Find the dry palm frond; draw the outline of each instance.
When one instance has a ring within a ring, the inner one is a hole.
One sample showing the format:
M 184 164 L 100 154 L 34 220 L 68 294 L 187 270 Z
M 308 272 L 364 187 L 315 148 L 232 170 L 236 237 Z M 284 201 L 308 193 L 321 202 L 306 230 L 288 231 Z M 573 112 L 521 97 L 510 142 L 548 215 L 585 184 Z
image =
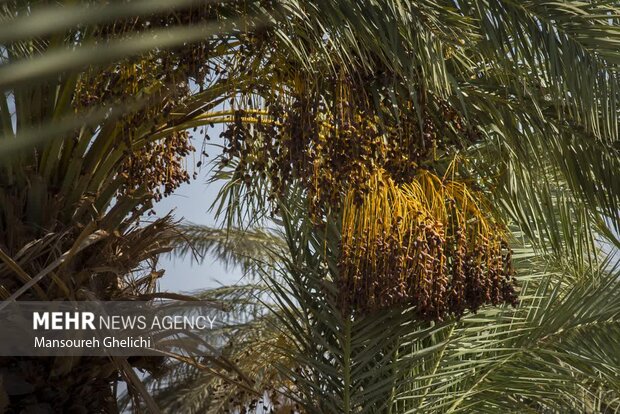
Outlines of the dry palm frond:
M 464 182 L 442 179 L 428 171 L 423 171 L 409 184 L 398 185 L 379 171 L 368 183 L 370 191 L 362 196 L 353 188 L 344 201 L 340 265 L 340 300 L 343 308 L 366 312 L 398 305 L 415 305 L 420 317 L 439 320 L 452 313 L 461 316 L 466 308 L 475 311 L 483 304 L 516 303 L 516 295 L 512 279 L 511 257 L 503 229 L 493 220 L 484 207 L 481 195 L 470 191 Z
M 232 382 L 214 378 L 212 391 L 213 403 L 210 412 L 216 413 L 226 409 L 230 410 L 247 408 L 254 409 L 267 405 L 278 406 L 287 402 L 280 392 L 285 389 L 290 389 L 295 386 L 280 370 L 285 366 L 287 370 L 294 369 L 296 365 L 293 360 L 280 351 L 284 348 L 291 349 L 294 345 L 286 336 L 270 325 L 273 321 L 266 323 L 259 321 L 249 326 L 249 334 L 239 335 L 240 343 L 230 343 L 232 353 L 229 358 L 242 370 L 247 374 L 252 381 L 255 389 L 260 390 L 269 396 L 269 405 L 265 400 L 236 386 Z
M 218 349 L 218 357 L 202 357 L 195 363 L 170 362 L 162 376 L 150 376 L 147 381 L 157 403 L 167 412 L 177 411 L 187 413 L 215 413 L 259 410 L 264 406 L 280 408 L 291 402 L 280 393 L 295 386 L 282 371 L 294 370 L 298 365 L 283 351 L 295 346 L 284 332 L 277 315 L 265 312 L 269 310 L 259 297 L 263 296 L 268 288 L 260 285 L 244 285 L 207 290 L 197 294 L 203 299 L 208 298 L 222 303 L 229 311 L 230 323 L 212 331 L 206 340 Z

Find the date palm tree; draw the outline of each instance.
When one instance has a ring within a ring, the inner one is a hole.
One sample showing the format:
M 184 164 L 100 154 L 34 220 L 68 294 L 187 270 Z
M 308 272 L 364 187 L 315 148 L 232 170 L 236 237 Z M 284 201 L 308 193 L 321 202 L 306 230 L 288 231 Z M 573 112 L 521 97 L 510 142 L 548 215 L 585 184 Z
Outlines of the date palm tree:
M 208 110 L 234 90 L 226 86 L 235 76 L 206 76 L 230 57 L 230 35 L 240 22 L 250 26 L 249 10 L 240 11 L 238 3 L 221 4 L 186 1 L 105 4 L 95 1 L 57 3 L 11 1 L 0 4 L 0 205 L 0 309 L 15 300 L 148 300 L 158 296 L 157 282 L 164 272 L 157 264 L 158 255 L 168 250 L 173 230 L 171 217 L 149 220 L 148 213 L 154 203 L 191 178 L 184 158 L 193 151 L 186 124 L 193 113 Z M 119 380 L 125 380 L 135 399 L 142 399 L 153 413 L 158 410 L 134 371 L 134 366 L 153 372 L 161 367 L 162 358 L 31 358 L 15 356 L 1 358 L 0 412 L 117 412 L 116 389 Z M 208 90 L 194 90 L 190 82 L 210 83 Z
M 179 2 L 137 2 L 99 7 L 97 2 L 50 6 L 18 2 L 3 2 L 1 86 L 5 97 L 0 101 L 2 174 L 0 228 L 3 267 L 0 281 L 4 299 L 103 299 L 153 296 L 157 277 L 156 256 L 170 246 L 167 221 L 136 225 L 158 198 L 189 178 L 181 163 L 190 150 L 187 128 L 226 123 L 224 155 L 216 163 L 216 177 L 227 179 L 218 208 L 227 226 L 264 224 L 272 213 L 288 248 L 273 265 L 257 266 L 273 296 L 270 318 L 260 320 L 270 333 L 264 341 L 251 323 L 239 331 L 276 352 L 266 359 L 276 371 L 261 372 L 258 387 L 272 388 L 308 412 L 496 411 L 505 408 L 539 412 L 616 409 L 618 362 L 612 351 L 618 339 L 617 273 L 600 254 L 600 240 L 617 250 L 618 214 L 618 69 L 619 9 L 616 1 L 558 2 L 483 0 L 416 2 L 386 0 Z M 126 361 L 37 361 L 12 358 L 2 367 L 27 388 L 5 392 L 16 411 L 34 405 L 47 410 L 113 410 L 111 386 L 121 371 L 140 392 L 150 412 L 158 408 Z M 45 393 L 51 384 L 61 384 L 66 393 Z M 196 398 L 212 398 L 210 388 Z
M 282 335 L 267 360 L 265 378 L 284 378 L 264 387 L 277 390 L 306 412 L 614 412 L 618 410 L 618 274 L 617 270 L 618 228 L 618 110 L 618 6 L 612 2 L 569 2 L 556 3 L 495 1 L 435 2 L 337 2 L 283 6 L 291 8 L 290 34 L 276 51 L 261 49 L 270 32 L 252 40 L 277 84 L 262 84 L 233 101 L 234 112 L 224 135 L 228 144 L 216 167 L 216 177 L 228 180 L 217 205 L 227 226 L 269 223 L 271 212 L 289 248 L 277 261 L 278 276 L 270 263 L 258 267 L 273 297 L 265 303 L 271 315 L 238 331 L 265 345 Z M 178 377 L 183 385 L 170 394 L 165 386 L 159 389 L 173 408 L 199 411 L 218 406 L 211 375 Z M 495 238 L 499 252 L 476 263 L 475 247 Z M 428 233 L 389 232 L 400 224 L 428 229 Z M 513 270 L 520 303 L 513 309 L 512 302 L 510 266 Z M 460 254 L 478 271 L 461 273 Z M 255 327 L 273 334 L 262 339 Z M 422 260 L 428 260 L 430 270 L 422 270 Z M 246 347 L 230 353 L 244 356 Z
M 212 248 L 225 263 L 245 266 L 254 258 L 254 267 L 245 267 L 255 275 L 244 283 L 200 293 L 206 297 L 235 301 L 247 322 L 226 327 L 221 333 L 224 351 L 263 393 L 257 397 L 209 372 L 181 364 L 172 364 L 163 376 L 148 381 L 148 386 L 159 405 L 166 411 L 219 412 L 245 409 L 251 412 L 390 412 L 395 413 L 494 412 L 614 412 L 618 410 L 618 373 L 620 366 L 617 354 L 619 302 L 617 253 L 602 254 L 600 261 L 587 268 L 577 267 L 551 252 L 540 253 L 517 228 L 513 228 L 515 266 L 520 287 L 520 306 L 488 307 L 439 322 L 420 321 L 414 308 L 403 307 L 359 317 L 343 314 L 331 281 L 339 276 L 329 264 L 337 259 L 339 236 L 317 230 L 299 203 L 291 203 L 284 211 L 281 232 L 265 237 L 266 232 L 240 229 L 219 230 L 189 226 L 184 237 L 178 240 L 179 254 L 184 254 L 188 241 L 202 254 Z M 264 252 L 272 252 L 266 261 Z

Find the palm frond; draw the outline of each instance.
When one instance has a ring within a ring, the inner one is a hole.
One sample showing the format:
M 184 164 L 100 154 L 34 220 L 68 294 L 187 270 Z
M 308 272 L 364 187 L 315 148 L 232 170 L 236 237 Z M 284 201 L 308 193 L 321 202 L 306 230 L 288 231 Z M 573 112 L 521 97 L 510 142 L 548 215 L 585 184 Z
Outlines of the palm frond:
M 238 266 L 246 272 L 250 271 L 257 263 L 273 263 L 286 247 L 282 238 L 273 231 L 258 229 L 241 229 L 229 228 L 225 229 L 193 224 L 184 224 L 179 227 L 179 232 L 175 244 L 175 254 L 181 256 L 191 255 L 192 260 L 202 264 L 207 257 L 211 256 L 228 267 Z
M 488 308 L 440 323 L 419 322 L 407 308 L 366 315 L 354 313 L 344 317 L 337 304 L 331 255 L 337 248 L 336 233 L 302 225 L 304 218 L 285 209 L 284 219 L 291 256 L 283 260 L 282 275 L 269 283 L 275 294 L 278 319 L 296 347 L 281 350 L 298 364 L 294 370 L 283 369 L 296 384 L 287 391 L 309 412 L 420 412 L 546 412 L 576 412 L 595 406 L 616 409 L 620 363 L 615 351 L 619 342 L 620 312 L 618 305 L 618 265 L 605 260 L 584 269 L 558 259 L 554 254 L 541 255 L 530 243 L 515 247 L 515 264 L 520 286 L 520 305 L 515 309 L 508 307 Z

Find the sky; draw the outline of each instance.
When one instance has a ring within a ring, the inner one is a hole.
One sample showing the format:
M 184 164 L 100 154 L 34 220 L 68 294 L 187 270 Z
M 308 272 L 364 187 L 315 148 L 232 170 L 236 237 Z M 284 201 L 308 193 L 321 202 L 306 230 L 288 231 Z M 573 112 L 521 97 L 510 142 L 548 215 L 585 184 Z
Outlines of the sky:
M 165 274 L 160 280 L 160 290 L 170 292 L 183 292 L 187 293 L 198 290 L 236 283 L 242 276 L 241 270 L 236 268 L 225 269 L 223 265 L 212 257 L 206 257 L 202 264 L 192 263 L 191 256 L 183 257 L 175 257 L 167 254 L 160 257 L 159 267 L 165 269 Z M 213 214 L 208 211 L 222 184 L 216 183 L 207 184 L 210 166 L 206 161 L 198 172 L 198 177 L 189 184 L 184 184 L 171 195 L 163 199 L 153 207 L 158 217 L 162 217 L 172 211 L 173 217 L 177 220 L 181 219 L 191 223 L 213 226 L 217 225 Z M 217 137 L 220 132 L 217 127 L 209 133 L 213 138 L 214 144 L 222 144 Z M 202 136 L 193 139 L 195 148 L 200 149 L 202 144 Z M 219 153 L 215 148 L 207 149 L 211 160 Z M 190 166 L 190 176 L 193 171 Z M 199 156 L 198 150 L 195 156 Z

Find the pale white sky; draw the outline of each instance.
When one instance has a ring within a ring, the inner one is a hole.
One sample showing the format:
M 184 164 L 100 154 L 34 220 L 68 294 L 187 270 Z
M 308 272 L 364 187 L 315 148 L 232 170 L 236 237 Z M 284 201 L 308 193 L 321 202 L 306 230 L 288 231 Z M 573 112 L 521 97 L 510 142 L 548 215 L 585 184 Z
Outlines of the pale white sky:
M 160 280 L 160 290 L 174 292 L 189 292 L 201 289 L 236 283 L 242 276 L 241 270 L 236 268 L 225 269 L 219 262 L 211 257 L 206 257 L 202 264 L 192 263 L 191 257 L 170 257 L 164 254 L 160 259 L 160 267 L 166 270 L 165 274 Z M 175 219 L 183 219 L 196 224 L 216 225 L 214 215 L 208 211 L 216 196 L 221 185 L 217 183 L 207 184 L 208 174 L 210 166 L 206 160 L 213 160 L 220 150 L 207 147 L 206 151 L 210 157 L 204 161 L 197 178 L 189 184 L 184 184 L 171 195 L 156 204 L 154 208 L 159 218 L 172 211 Z M 218 137 L 221 130 L 217 126 L 209 131 L 213 142 L 220 145 L 223 143 Z M 199 156 L 202 140 L 202 136 L 197 136 L 193 141 L 197 150 L 195 156 Z

